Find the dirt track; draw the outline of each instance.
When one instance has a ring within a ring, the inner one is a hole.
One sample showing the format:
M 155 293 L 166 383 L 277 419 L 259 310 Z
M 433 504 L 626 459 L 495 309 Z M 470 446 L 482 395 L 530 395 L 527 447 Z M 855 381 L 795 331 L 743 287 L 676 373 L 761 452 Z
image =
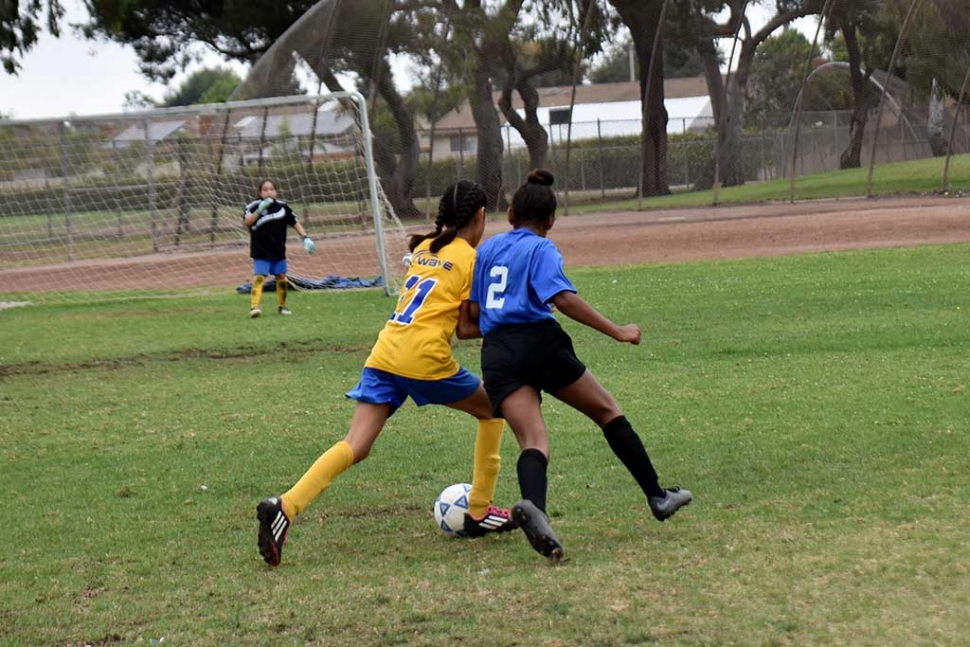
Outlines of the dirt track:
M 970 198 L 949 199 L 931 196 L 918 198 L 833 200 L 802 203 L 715 207 L 561 217 L 551 235 L 563 253 L 567 265 L 595 265 L 681 261 L 778 255 L 821 251 L 970 241 Z
M 807 202 L 608 213 L 569 216 L 561 215 L 550 236 L 562 250 L 567 266 L 624 264 L 767 256 L 833 250 L 962 242 L 970 242 L 970 198 L 925 197 L 884 199 L 848 199 Z M 249 280 L 250 264 L 245 248 L 209 254 L 159 256 L 104 262 L 80 262 L 51 267 L 0 271 L 0 291 L 143 289 L 158 287 L 163 280 L 167 287 L 219 285 L 235 286 Z M 318 255 L 308 258 L 300 252 L 291 254 L 291 273 L 318 279 L 333 273 L 345 276 L 375 276 L 377 272 L 372 239 L 360 237 L 318 242 Z M 503 218 L 489 223 L 485 236 L 508 230 Z M 403 242 L 392 254 L 403 254 Z

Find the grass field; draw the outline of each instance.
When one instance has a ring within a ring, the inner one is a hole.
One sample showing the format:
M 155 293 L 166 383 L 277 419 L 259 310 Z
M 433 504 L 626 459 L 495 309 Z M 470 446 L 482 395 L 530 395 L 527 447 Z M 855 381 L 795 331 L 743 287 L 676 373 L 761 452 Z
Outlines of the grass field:
M 970 471 L 970 392 L 970 245 L 954 245 L 690 264 L 575 270 L 571 274 L 583 294 L 615 320 L 640 322 L 646 342 L 638 347 L 620 345 L 567 320 L 581 357 L 614 394 L 645 440 L 664 482 L 693 489 L 696 502 L 663 525 L 653 520 L 639 491 L 591 423 L 549 398 L 544 409 L 553 434 L 549 508 L 569 560 L 552 568 L 534 553 L 520 533 L 480 540 L 449 540 L 434 527 L 430 505 L 444 485 L 469 480 L 474 423 L 449 410 L 406 406 L 393 419 L 369 459 L 346 473 L 298 519 L 279 570 L 267 569 L 256 551 L 255 503 L 290 486 L 321 451 L 344 435 L 352 407 L 344 398 L 393 302 L 375 291 L 293 295 L 294 317 L 247 319 L 245 296 L 196 293 L 192 298 L 36 306 L 0 311 L 0 478 L 4 552 L 0 556 L 0 645 L 170 644 L 175 645 L 677 645 L 962 645 L 970 633 Z M 515 440 L 507 433 L 496 503 L 508 505 L 517 497 Z M 478 342 L 462 342 L 457 351 L 464 364 L 478 371 Z

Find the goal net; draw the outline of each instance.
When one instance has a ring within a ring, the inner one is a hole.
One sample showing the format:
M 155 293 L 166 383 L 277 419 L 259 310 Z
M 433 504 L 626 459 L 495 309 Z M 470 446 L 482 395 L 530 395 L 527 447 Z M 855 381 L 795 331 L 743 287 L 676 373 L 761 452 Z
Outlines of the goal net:
M 287 259 L 294 288 L 380 286 L 390 295 L 395 289 L 406 244 L 405 230 L 390 206 L 375 175 L 365 101 L 359 93 L 335 93 L 330 95 L 277 98 L 90 118 L 74 117 L 51 121 L 0 121 L 0 300 L 82 300 L 108 291 L 139 292 L 214 286 L 242 287 L 252 279 L 248 232 L 242 224 L 244 206 L 255 199 L 259 179 L 273 179 L 280 198 L 288 202 L 316 244 L 316 255 L 306 255 L 295 232 L 290 233 Z

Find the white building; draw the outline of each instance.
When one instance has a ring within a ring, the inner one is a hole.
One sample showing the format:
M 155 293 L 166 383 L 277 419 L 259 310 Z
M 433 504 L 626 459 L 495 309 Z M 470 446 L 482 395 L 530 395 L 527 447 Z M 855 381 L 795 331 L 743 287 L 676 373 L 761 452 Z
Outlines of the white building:
M 641 103 L 639 82 L 625 82 L 576 86 L 571 120 L 569 107 L 573 97 L 573 86 L 539 88 L 540 105 L 537 110 L 538 118 L 549 134 L 551 146 L 570 140 L 641 135 Z M 713 126 L 713 114 L 704 76 L 679 79 L 667 79 L 664 84 L 665 106 L 668 113 L 667 133 L 672 134 L 700 131 Z M 433 155 L 435 159 L 475 154 L 477 147 L 476 127 L 468 102 L 447 114 L 435 124 Z M 499 112 L 503 138 L 508 149 L 525 148 L 525 143 L 517 131 L 509 125 Z M 425 153 L 432 146 L 430 130 L 420 132 L 422 149 Z M 513 94 L 513 105 L 520 114 L 524 114 L 520 96 Z M 501 95 L 496 91 L 494 98 L 496 105 Z

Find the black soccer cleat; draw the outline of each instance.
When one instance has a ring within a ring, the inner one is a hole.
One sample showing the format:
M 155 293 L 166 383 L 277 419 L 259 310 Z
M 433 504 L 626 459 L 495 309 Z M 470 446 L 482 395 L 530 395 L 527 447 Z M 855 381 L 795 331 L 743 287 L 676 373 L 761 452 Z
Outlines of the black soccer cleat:
M 512 507 L 512 519 L 523 531 L 534 549 L 551 562 L 559 562 L 563 556 L 563 549 L 548 521 L 548 516 L 530 501 L 523 498 Z
M 680 508 L 689 504 L 692 500 L 692 495 L 690 491 L 674 487 L 665 490 L 665 497 L 648 496 L 648 503 L 652 513 L 657 520 L 661 522 L 674 515 Z
M 475 538 L 484 536 L 491 533 L 502 533 L 514 530 L 519 526 L 513 520 L 509 510 L 496 507 L 490 505 L 482 519 L 474 519 L 467 511 L 464 515 L 464 525 L 465 536 L 469 538 Z
M 281 499 L 277 497 L 271 497 L 264 500 L 257 505 L 257 518 L 259 522 L 258 543 L 259 551 L 266 563 L 272 567 L 277 567 L 281 563 L 282 549 L 286 542 L 289 528 L 291 524 L 290 520 L 284 512 Z

